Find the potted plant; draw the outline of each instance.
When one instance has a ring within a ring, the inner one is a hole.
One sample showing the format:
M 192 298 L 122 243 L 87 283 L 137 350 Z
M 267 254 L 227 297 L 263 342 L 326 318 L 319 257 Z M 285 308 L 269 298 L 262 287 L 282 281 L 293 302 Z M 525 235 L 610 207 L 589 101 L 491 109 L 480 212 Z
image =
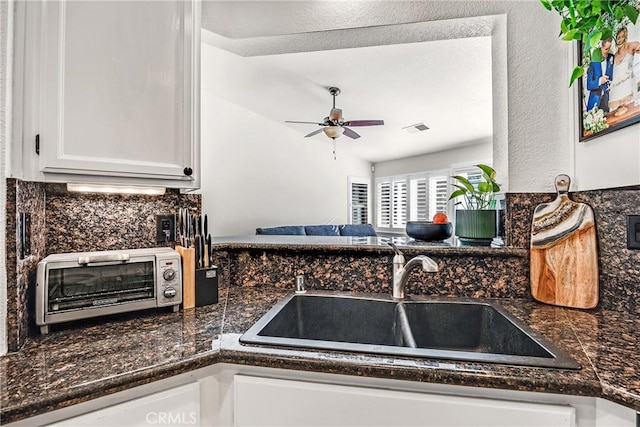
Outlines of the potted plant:
M 452 176 L 457 182 L 452 184 L 455 188 L 448 200 L 459 199 L 455 204 L 456 208 L 455 233 L 463 244 L 474 245 L 489 245 L 497 233 L 497 213 L 495 196 L 500 190 L 499 184 L 495 181 L 496 171 L 488 165 L 480 164 L 476 165 L 481 171 L 482 180 L 474 186 L 466 177 L 460 175 Z
M 560 26 L 560 37 L 564 40 L 569 41 L 578 40 L 582 42 L 583 56 L 583 63 L 575 67 L 570 78 L 570 86 L 579 78 L 583 76 L 590 61 L 599 62 L 603 60 L 600 48 L 601 41 L 611 38 L 615 35 L 615 28 L 629 23 L 636 24 L 639 15 L 640 5 L 636 0 L 597 1 L 593 0 L 540 0 L 542 5 L 549 11 L 555 10 L 562 19 Z

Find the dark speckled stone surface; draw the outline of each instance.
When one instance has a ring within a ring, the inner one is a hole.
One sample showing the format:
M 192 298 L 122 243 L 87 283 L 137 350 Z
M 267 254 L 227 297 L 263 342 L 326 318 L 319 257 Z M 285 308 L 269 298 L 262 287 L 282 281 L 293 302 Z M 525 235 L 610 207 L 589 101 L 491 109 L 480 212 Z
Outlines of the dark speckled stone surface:
M 640 339 L 637 334 L 640 329 L 640 317 L 609 310 L 602 310 L 591 313 L 577 310 L 567 311 L 567 316 L 581 341 L 588 356 L 598 376 L 602 380 L 603 395 L 612 400 L 633 407 L 640 412 L 640 361 L 638 357 L 640 350 Z
M 48 335 L 30 339 L 19 352 L 0 358 L 0 372 L 2 377 L 0 405 L 2 409 L 0 419 L 5 423 L 64 407 L 137 385 L 143 384 L 217 362 L 218 351 L 213 348 L 215 339 L 221 332 L 226 289 L 222 289 L 219 296 L 222 303 L 192 309 L 177 313 L 162 311 L 149 311 L 117 316 L 111 318 L 81 322 L 61 330 L 53 331 Z
M 583 365 L 583 370 L 575 371 L 429 359 L 407 358 L 327 351 L 312 351 L 241 345 L 238 338 L 279 300 L 287 295 L 287 290 L 260 285 L 252 286 L 233 286 L 220 288 L 220 303 L 177 313 L 154 312 L 93 321 L 56 331 L 47 336 L 29 339 L 23 349 L 0 359 L 0 375 L 5 379 L 0 386 L 1 417 L 4 423 L 18 420 L 220 362 L 437 383 L 603 397 L 638 410 L 640 406 L 640 373 L 636 368 L 640 363 L 636 332 L 640 326 L 640 317 L 606 310 L 587 312 L 543 305 L 529 300 L 503 299 L 494 300 L 534 330 L 560 347 Z
M 29 182 L 7 178 L 7 219 L 6 242 L 7 288 L 7 326 L 9 351 L 17 351 L 24 343 L 27 337 L 37 333 L 34 320 L 35 306 L 35 275 L 38 263 L 46 256 L 53 253 L 154 247 L 159 245 L 156 241 L 156 215 L 176 213 L 179 207 L 188 207 L 194 214 L 201 211 L 201 196 L 196 194 L 181 194 L 176 190 L 168 190 L 164 196 L 112 195 L 67 193 L 64 185 Z M 22 212 L 31 214 L 31 255 L 20 260 L 21 247 L 17 237 L 17 215 Z
M 44 185 L 39 183 L 25 182 L 14 179 L 7 179 L 6 230 L 7 303 L 7 334 L 9 351 L 15 351 L 23 345 L 29 333 L 29 316 L 34 310 L 35 281 L 34 276 L 37 263 L 44 257 L 45 249 L 45 231 L 46 227 L 45 210 L 45 194 Z M 17 224 L 19 213 L 26 213 L 30 215 L 31 221 L 31 239 L 30 244 L 32 254 L 21 258 L 21 244 L 18 238 Z
M 222 267 L 222 280 L 230 277 L 237 278 L 242 286 L 269 285 L 278 288 L 293 289 L 296 275 L 304 275 L 306 286 L 311 289 L 326 290 L 345 290 L 388 293 L 392 282 L 393 266 L 393 252 L 382 238 L 357 239 L 328 237 L 307 239 L 303 236 L 245 236 L 225 239 L 229 242 L 214 241 L 214 263 Z M 410 293 L 446 296 L 500 298 L 529 298 L 528 283 L 528 250 L 508 248 L 462 247 L 454 248 L 428 244 L 420 246 L 411 241 L 409 245 L 398 243 L 406 258 L 425 253 L 439 264 L 439 273 L 427 273 L 418 268 L 410 277 L 407 288 Z
M 391 277 L 391 252 L 377 244 L 345 245 L 337 240 L 310 245 L 307 241 L 255 241 L 256 236 L 246 241 L 221 241 L 216 248 L 216 262 L 221 268 L 220 303 L 179 313 L 151 312 L 93 321 L 53 331 L 49 336 L 27 338 L 23 349 L 0 358 L 0 417 L 3 423 L 19 420 L 215 363 L 222 362 L 452 384 L 604 397 L 640 411 L 640 349 L 636 332 L 640 329 L 639 282 L 640 251 L 628 251 L 624 242 L 626 215 L 640 213 L 640 189 L 633 188 L 574 193 L 574 200 L 589 203 L 594 208 L 599 241 L 601 302 L 596 310 L 584 311 L 548 306 L 530 300 L 528 288 L 528 236 L 534 206 L 556 197 L 548 194 L 507 194 L 508 248 L 404 247 L 407 256 L 427 253 L 437 261 L 442 271 L 436 275 L 416 272 L 409 285 L 409 293 L 473 297 L 500 298 L 499 303 L 539 333 L 572 355 L 584 368 L 574 371 L 424 359 L 377 357 L 363 354 L 293 350 L 239 345 L 238 337 L 292 288 L 296 274 L 304 274 L 309 288 L 342 291 L 351 290 L 387 293 Z M 64 242 L 65 228 L 56 229 L 51 236 L 55 249 L 36 246 L 41 252 L 79 250 L 92 238 L 91 249 L 135 241 L 131 248 L 148 246 L 148 222 L 142 235 L 127 224 L 140 218 L 138 206 L 118 197 L 98 202 L 67 196 L 55 203 L 48 197 L 56 191 L 48 189 L 45 225 L 55 227 L 70 220 L 73 239 Z M 21 264 L 14 262 L 18 252 L 14 228 L 8 227 L 8 253 L 14 256 L 7 270 L 17 275 L 15 289 L 10 283 L 8 307 L 17 325 L 8 332 L 18 347 L 25 338 L 25 302 L 28 288 L 18 272 Z M 8 189 L 7 215 L 32 207 L 39 213 L 44 188 L 33 183 Z M 81 223 L 96 213 L 111 209 L 114 216 L 89 221 L 87 228 Z M 146 219 L 159 209 L 144 201 Z M 199 195 L 180 200 L 199 208 Z M 119 224 L 126 223 L 124 236 Z M 108 233 L 100 227 L 104 220 Z M 49 214 L 56 220 L 49 225 Z M 88 209 L 80 207 L 87 201 Z
M 626 235 L 627 215 L 640 215 L 640 190 L 636 187 L 616 189 L 579 192 L 569 194 L 572 200 L 590 205 L 594 210 L 598 242 L 600 285 L 599 306 L 607 309 L 640 314 L 640 250 L 627 249 Z M 555 200 L 556 194 L 530 193 L 519 193 L 515 194 L 507 194 L 507 224 L 510 246 L 528 249 L 530 242 L 530 228 L 534 209 L 539 204 Z
M 46 216 L 47 220 L 46 255 L 57 253 L 143 248 L 161 246 L 165 243 L 156 243 L 156 215 L 167 214 L 177 214 L 180 207 L 188 207 L 192 213 L 199 213 L 201 209 L 201 196 L 196 194 L 180 194 L 178 190 L 168 189 L 164 196 L 92 194 L 67 192 L 58 185 L 47 184 Z

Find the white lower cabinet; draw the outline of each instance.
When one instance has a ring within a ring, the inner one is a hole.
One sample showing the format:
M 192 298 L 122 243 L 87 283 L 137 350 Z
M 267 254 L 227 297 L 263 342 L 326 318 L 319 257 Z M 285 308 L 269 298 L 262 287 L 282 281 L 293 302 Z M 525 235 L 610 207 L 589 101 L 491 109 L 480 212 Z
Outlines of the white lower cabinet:
M 252 376 L 236 375 L 234 379 L 234 425 L 238 427 L 253 426 L 446 426 L 575 426 L 575 409 L 570 406 L 553 405 L 482 398 L 401 391 L 256 377 Z
M 34 426 L 227 426 L 499 426 L 637 427 L 635 410 L 603 399 L 592 397 L 428 383 L 413 381 L 385 379 L 220 363 L 16 422 L 11 427 Z
M 185 385 L 111 406 L 49 425 L 58 427 L 89 426 L 95 427 L 128 426 L 200 426 L 200 388 L 198 382 Z

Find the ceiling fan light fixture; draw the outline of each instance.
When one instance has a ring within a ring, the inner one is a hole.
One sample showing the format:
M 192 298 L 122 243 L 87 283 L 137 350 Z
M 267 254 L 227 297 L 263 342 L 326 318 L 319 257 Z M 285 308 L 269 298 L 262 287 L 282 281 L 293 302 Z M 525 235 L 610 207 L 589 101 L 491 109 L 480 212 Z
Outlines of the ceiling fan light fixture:
M 340 137 L 344 132 L 344 128 L 340 126 L 327 126 L 323 128 L 323 130 L 327 137 L 334 139 Z

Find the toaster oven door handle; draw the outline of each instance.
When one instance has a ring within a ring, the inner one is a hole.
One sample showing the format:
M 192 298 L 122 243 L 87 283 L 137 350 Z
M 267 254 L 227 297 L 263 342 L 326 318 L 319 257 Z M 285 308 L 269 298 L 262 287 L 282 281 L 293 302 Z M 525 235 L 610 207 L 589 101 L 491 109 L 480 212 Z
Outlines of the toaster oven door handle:
M 124 263 L 129 262 L 130 258 L 129 254 L 123 253 L 125 254 L 108 254 L 104 255 L 84 256 L 78 258 L 78 265 L 84 265 L 96 263 Z

